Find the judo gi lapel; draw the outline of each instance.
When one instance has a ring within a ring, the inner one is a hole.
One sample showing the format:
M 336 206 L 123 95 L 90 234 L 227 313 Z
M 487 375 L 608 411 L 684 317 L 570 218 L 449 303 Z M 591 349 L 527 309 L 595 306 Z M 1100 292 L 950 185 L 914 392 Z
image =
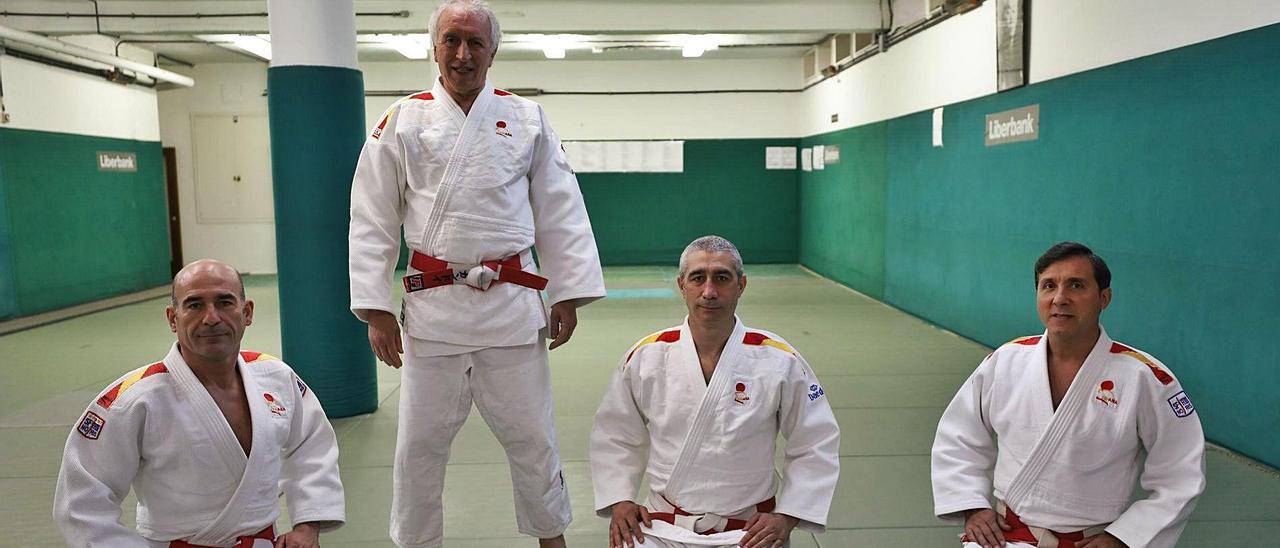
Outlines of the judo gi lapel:
M 735 315 L 735 326 L 722 352 L 682 445 L 680 454 L 672 470 L 666 489 L 667 494 L 678 499 L 680 490 L 688 474 L 691 465 L 698 455 L 706 434 L 715 420 L 722 401 L 728 392 L 733 374 L 733 367 L 742 348 L 742 342 L 745 335 L 745 327 Z M 686 318 L 681 328 L 681 341 L 688 341 L 683 358 L 691 361 L 691 366 L 698 371 L 698 381 L 702 380 L 697 352 Z
M 492 86 L 488 81 L 473 103 L 469 113 L 465 113 L 444 88 L 438 78 L 431 94 L 440 101 L 454 124 L 462 125 L 460 129 L 443 172 L 432 208 L 427 218 L 423 241 L 428 253 L 435 253 L 442 233 L 440 229 L 445 213 L 449 211 L 450 201 L 454 190 L 461 184 L 465 166 L 471 161 L 478 151 L 477 146 L 485 135 L 482 131 L 488 110 L 494 103 L 494 94 Z
M 246 460 L 239 445 L 235 442 L 237 453 L 245 464 L 240 475 L 240 481 L 230 499 L 214 520 L 187 540 L 193 544 L 202 545 L 214 545 L 244 532 L 240 530 L 246 522 L 244 511 L 253 507 L 252 499 L 255 495 L 256 482 L 261 479 L 261 474 L 272 472 L 270 451 L 279 452 L 281 448 L 271 440 L 271 433 L 269 411 L 259 400 L 265 392 L 249 372 L 242 357 L 237 356 L 238 367 L 249 406 L 253 428 L 251 452 Z
M 166 365 L 183 392 L 192 412 L 204 427 L 204 431 L 215 448 L 219 462 L 223 465 L 223 470 L 215 471 L 235 477 L 243 476 L 247 461 L 242 448 L 221 410 L 182 357 L 176 342 L 165 360 Z M 244 368 L 243 360 L 237 356 L 239 368 Z
M 1105 331 L 1101 330 L 1097 341 L 1076 375 L 1045 429 L 1028 455 L 1023 467 L 1011 481 L 1005 500 L 1017 512 L 1021 503 L 1028 497 L 1045 467 L 1052 461 L 1073 422 L 1077 420 L 1082 410 L 1092 400 L 1094 387 L 1098 385 L 1099 378 L 1105 373 L 1111 342 Z M 1044 370 L 1044 402 L 1050 407 L 1047 373 L 1047 351 L 1048 337 L 1046 333 L 1037 344 L 1036 353 L 1037 361 L 1030 365 Z

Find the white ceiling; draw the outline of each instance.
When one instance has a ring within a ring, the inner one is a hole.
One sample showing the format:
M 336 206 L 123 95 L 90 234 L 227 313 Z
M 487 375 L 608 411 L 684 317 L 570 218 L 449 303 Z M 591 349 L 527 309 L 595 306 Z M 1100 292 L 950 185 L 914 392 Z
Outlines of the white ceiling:
M 528 33 L 577 35 L 580 48 L 567 50 L 567 59 L 620 60 L 677 59 L 682 56 L 671 40 L 680 35 L 714 33 L 723 47 L 703 54 L 708 58 L 739 59 L 798 58 L 813 44 L 834 32 L 868 31 L 880 26 L 880 0 L 491 0 L 491 4 L 505 31 L 497 59 L 543 59 L 542 50 L 528 46 Z M 101 32 L 162 55 L 160 65 L 224 62 L 263 62 L 250 55 L 196 40 L 196 34 L 267 34 L 267 0 L 98 0 L 99 14 L 116 15 L 93 21 L 94 3 L 87 0 L 0 0 L 1 25 L 53 36 Z M 426 33 L 427 19 L 436 2 L 404 0 L 355 0 L 357 33 Z M 405 61 L 404 57 L 387 46 L 373 43 L 358 43 L 360 61 Z M 20 16 L 13 13 L 72 14 L 76 17 Z M 212 14 L 247 14 L 235 17 L 207 17 Z

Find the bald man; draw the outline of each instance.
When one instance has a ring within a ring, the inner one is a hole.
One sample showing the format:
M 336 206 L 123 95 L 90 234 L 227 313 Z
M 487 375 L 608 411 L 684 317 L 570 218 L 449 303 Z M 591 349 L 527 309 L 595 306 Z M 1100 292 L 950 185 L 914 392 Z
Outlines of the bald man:
M 164 359 L 125 374 L 97 396 L 69 434 L 55 493 L 53 518 L 71 546 L 147 547 L 152 548 L 235 547 L 316 548 L 320 531 L 335 529 L 345 522 L 344 496 L 338 470 L 336 437 L 315 395 L 288 365 L 273 356 L 239 349 L 245 328 L 252 323 L 254 303 L 246 298 L 242 279 L 233 267 L 211 259 L 193 262 L 175 276 L 166 317 L 177 339 Z M 132 488 L 138 499 L 136 531 L 120 523 L 121 503 Z M 294 524 L 291 531 L 277 537 L 273 526 L 280 514 L 277 501 L 283 489 Z

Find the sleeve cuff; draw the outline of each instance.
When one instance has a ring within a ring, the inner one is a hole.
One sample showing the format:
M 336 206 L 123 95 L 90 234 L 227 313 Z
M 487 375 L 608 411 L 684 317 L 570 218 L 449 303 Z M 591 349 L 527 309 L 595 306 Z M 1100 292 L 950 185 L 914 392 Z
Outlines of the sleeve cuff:
M 351 310 L 356 317 L 361 321 L 367 323 L 369 312 L 374 310 L 383 311 L 396 316 L 397 312 L 393 310 L 387 305 L 378 303 L 352 303 Z

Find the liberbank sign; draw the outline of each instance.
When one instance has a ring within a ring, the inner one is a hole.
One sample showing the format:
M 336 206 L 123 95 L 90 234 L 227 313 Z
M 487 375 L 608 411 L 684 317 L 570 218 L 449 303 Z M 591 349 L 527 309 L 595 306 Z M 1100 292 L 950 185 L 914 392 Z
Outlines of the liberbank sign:
M 1038 139 L 1040 124 L 1039 104 L 1029 106 L 987 115 L 985 142 L 986 146 L 993 146 L 1016 142 L 1034 140 Z
M 131 152 L 121 152 L 97 151 L 97 165 L 99 171 L 130 172 L 137 172 L 137 163 L 136 154 Z

